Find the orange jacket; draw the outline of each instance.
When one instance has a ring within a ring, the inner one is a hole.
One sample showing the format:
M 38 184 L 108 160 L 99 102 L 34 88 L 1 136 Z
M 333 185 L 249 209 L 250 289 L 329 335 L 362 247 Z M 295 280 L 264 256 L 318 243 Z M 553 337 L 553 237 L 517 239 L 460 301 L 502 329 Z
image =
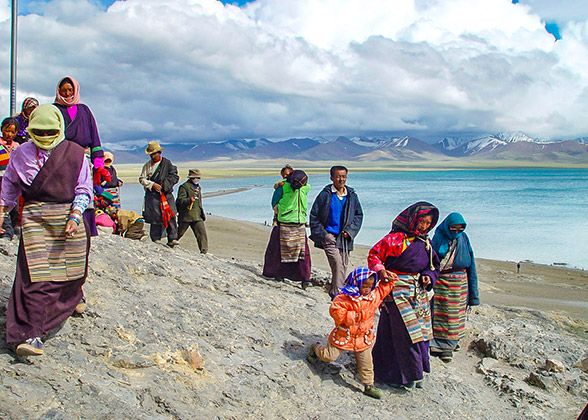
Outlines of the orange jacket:
M 329 335 L 329 342 L 334 346 L 342 350 L 346 350 L 355 352 L 359 352 L 371 347 L 375 339 L 374 324 L 374 319 L 375 313 L 385 297 L 391 292 L 395 279 L 388 282 L 380 281 L 374 290 L 366 296 L 354 297 L 343 294 L 337 295 L 331 304 L 329 312 L 334 321 L 336 326 Z

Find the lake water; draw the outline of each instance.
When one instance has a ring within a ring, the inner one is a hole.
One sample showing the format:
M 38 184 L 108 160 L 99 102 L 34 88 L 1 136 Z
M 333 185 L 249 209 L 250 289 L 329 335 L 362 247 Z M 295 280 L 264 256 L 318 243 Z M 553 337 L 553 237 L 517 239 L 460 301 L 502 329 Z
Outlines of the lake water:
M 356 189 L 364 211 L 364 222 L 356 243 L 371 246 L 389 232 L 392 220 L 405 208 L 416 201 L 429 201 L 440 209 L 440 221 L 449 213 L 455 211 L 462 213 L 468 224 L 467 231 L 476 255 L 482 258 L 513 261 L 528 260 L 544 264 L 565 263 L 571 266 L 588 269 L 588 170 L 516 170 L 411 171 L 407 172 L 350 172 L 347 184 Z M 206 211 L 219 216 L 259 223 L 271 222 L 272 216 L 270 202 L 276 177 L 235 178 L 207 180 L 201 182 L 204 193 L 247 186 L 251 190 L 229 195 L 206 198 L 203 203 Z M 141 212 L 143 191 L 139 184 L 126 184 L 121 190 L 123 207 Z M 316 196 L 330 180 L 326 175 L 310 175 L 309 209 Z

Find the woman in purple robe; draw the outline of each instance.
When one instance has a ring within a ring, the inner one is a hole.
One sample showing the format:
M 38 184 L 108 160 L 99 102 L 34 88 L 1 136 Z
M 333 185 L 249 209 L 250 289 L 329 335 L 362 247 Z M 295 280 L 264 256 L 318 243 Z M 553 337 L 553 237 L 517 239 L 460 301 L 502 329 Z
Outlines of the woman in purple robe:
M 394 220 L 391 232 L 375 245 L 370 251 L 368 257 L 368 267 L 378 273 L 379 279 L 391 279 L 394 272 L 398 277 L 393 289 L 382 305 L 375 343 L 372 351 L 376 380 L 397 388 L 422 387 L 423 372 L 430 372 L 428 342 L 432 337 L 431 314 L 427 292 L 433 288 L 439 273 L 439 260 L 426 234 L 434 227 L 438 220 L 439 210 L 428 202 L 417 202 L 406 209 Z
M 90 150 L 90 156 L 95 173 L 105 174 L 103 158 L 104 154 L 94 117 L 89 107 L 81 103 L 80 98 L 80 89 L 78 81 L 69 75 L 61 79 L 57 85 L 54 105 L 61 111 L 65 125 L 65 138 L 80 145 L 82 148 Z M 94 209 L 88 209 L 84 214 L 84 218 L 90 230 L 91 236 L 98 236 L 95 222 Z
M 43 355 L 42 337 L 60 325 L 74 312 L 81 312 L 85 306 L 82 288 L 87 275 L 89 239 L 82 215 L 89 203 L 92 192 L 92 180 L 88 163 L 83 148 L 73 142 L 63 141 L 65 129 L 62 114 L 54 105 L 42 105 L 34 110 L 31 115 L 28 130 L 32 141 L 26 142 L 13 151 L 2 181 L 2 190 L 0 194 L 0 225 L 21 194 L 24 200 L 16 273 L 6 313 L 6 341 L 16 345 L 16 353 L 22 356 Z

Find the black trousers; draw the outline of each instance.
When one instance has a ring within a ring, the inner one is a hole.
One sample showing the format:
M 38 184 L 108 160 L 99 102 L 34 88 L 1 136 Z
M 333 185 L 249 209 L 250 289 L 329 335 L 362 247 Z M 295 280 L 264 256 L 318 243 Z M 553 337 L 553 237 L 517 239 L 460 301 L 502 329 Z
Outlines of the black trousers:
M 178 229 L 177 224 L 176 217 L 172 217 L 168 224 L 168 227 L 164 229 L 163 223 L 158 224 L 152 223 L 150 226 L 150 237 L 152 241 L 156 241 L 162 239 L 164 230 L 166 231 L 167 237 L 168 242 L 178 239 Z

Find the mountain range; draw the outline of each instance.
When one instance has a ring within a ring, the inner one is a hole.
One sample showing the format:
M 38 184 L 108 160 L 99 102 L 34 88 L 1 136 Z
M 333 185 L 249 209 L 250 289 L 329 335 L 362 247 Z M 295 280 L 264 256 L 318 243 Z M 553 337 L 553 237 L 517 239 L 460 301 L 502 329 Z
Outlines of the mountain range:
M 239 160 L 248 159 L 262 160 L 267 159 L 293 159 L 313 161 L 401 161 L 410 162 L 432 160 L 460 159 L 526 161 L 535 162 L 556 162 L 568 164 L 588 164 L 588 138 L 581 138 L 573 140 L 547 141 L 533 138 L 522 132 L 504 132 L 467 139 L 447 137 L 434 144 L 428 143 L 411 136 L 395 137 L 338 137 L 334 140 L 327 140 L 323 138 L 292 138 L 281 141 L 272 141 L 263 138 L 255 140 L 233 140 L 192 144 L 175 143 L 162 145 L 165 149 L 164 155 L 175 162 L 197 161 L 223 159 Z M 124 144 L 104 143 L 104 148 L 114 152 L 118 163 L 137 163 L 146 161 L 143 147 Z

